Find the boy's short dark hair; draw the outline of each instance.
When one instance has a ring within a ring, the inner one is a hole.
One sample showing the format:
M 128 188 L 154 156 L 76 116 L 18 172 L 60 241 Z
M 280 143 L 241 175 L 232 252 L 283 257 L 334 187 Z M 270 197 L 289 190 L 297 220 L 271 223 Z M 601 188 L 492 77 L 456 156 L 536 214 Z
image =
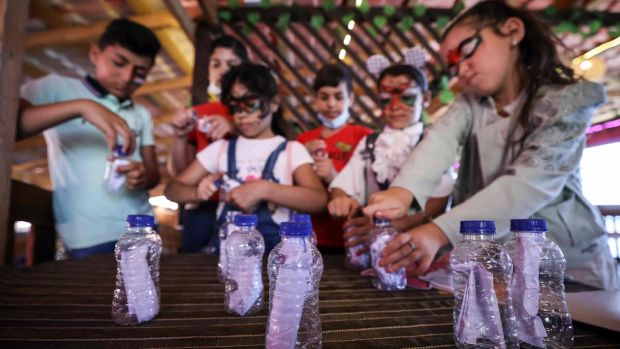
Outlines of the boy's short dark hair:
M 410 65 L 404 64 L 399 64 L 397 65 L 392 65 L 386 68 L 380 73 L 378 81 L 379 83 L 383 80 L 385 76 L 395 76 L 404 75 L 415 81 L 420 87 L 424 93 L 428 90 L 428 81 L 424 73 L 418 69 Z
M 249 61 L 247 51 L 245 47 L 240 41 L 233 37 L 229 35 L 223 35 L 216 38 L 213 42 L 211 46 L 211 54 L 218 48 L 227 48 L 233 51 L 233 53 L 243 62 Z
M 321 88 L 325 86 L 334 87 L 338 87 L 343 81 L 347 88 L 348 93 L 351 94 L 353 90 L 352 75 L 349 69 L 345 66 L 341 64 L 327 64 L 320 69 L 317 73 L 314 81 L 313 88 L 315 94 Z
M 147 57 L 154 61 L 155 57 L 159 52 L 161 48 L 161 44 L 153 32 L 148 28 L 136 22 L 123 18 L 116 19 L 109 23 L 104 32 L 100 37 L 98 41 L 99 48 L 103 50 L 108 46 L 117 44 L 125 48 L 138 56 Z

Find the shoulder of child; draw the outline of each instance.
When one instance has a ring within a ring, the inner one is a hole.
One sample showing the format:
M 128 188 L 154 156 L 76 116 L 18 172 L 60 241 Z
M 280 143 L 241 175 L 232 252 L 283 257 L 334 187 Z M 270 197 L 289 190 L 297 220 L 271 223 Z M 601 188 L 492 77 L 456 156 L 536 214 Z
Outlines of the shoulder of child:
M 301 134 L 297 137 L 297 141 L 303 144 L 307 143 L 320 137 L 320 133 L 321 127 L 317 127 L 317 128 L 307 131 Z
M 551 86 L 542 99 L 546 100 L 559 106 L 561 105 L 568 109 L 574 109 L 592 107 L 598 107 L 607 101 L 607 96 L 603 85 L 593 82 L 585 80 L 580 80 L 572 84 Z

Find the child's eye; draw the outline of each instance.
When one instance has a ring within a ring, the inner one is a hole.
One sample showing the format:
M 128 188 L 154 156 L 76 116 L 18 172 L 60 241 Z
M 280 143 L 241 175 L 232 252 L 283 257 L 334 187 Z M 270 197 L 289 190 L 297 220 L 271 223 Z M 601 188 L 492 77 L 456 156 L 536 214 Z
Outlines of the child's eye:
M 117 67 L 122 67 L 126 64 L 124 62 L 114 61 L 113 60 L 113 64 Z
M 414 95 L 402 95 L 401 98 L 402 102 L 409 106 L 413 106 L 414 105 L 416 100 L 416 96 Z
M 477 48 L 479 43 L 479 41 L 478 37 L 475 37 L 462 44 L 461 51 L 461 53 L 463 57 L 464 58 L 468 58 L 472 56 Z
M 391 102 L 391 98 L 380 98 L 380 104 L 382 108 L 383 108 L 387 107 L 390 103 Z

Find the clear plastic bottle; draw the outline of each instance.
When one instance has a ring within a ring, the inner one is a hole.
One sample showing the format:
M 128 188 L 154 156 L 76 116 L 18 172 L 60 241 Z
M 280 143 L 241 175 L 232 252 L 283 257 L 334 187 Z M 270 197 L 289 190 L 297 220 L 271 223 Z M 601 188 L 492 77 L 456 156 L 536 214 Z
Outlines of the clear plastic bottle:
M 219 237 L 219 256 L 217 272 L 217 277 L 219 282 L 225 283 L 226 275 L 227 262 L 225 246 L 226 246 L 226 240 L 229 234 L 233 232 L 236 228 L 233 221 L 235 216 L 241 212 L 237 211 L 228 211 L 226 215 L 226 219 L 225 223 L 221 226 L 218 233 Z
M 234 217 L 234 224 L 237 228 L 226 238 L 227 275 L 225 285 L 225 308 L 227 312 L 234 315 L 243 316 L 254 314 L 263 307 L 262 261 L 265 248 L 263 236 L 256 230 L 257 216 L 253 214 L 239 214 Z
M 115 323 L 122 325 L 135 325 L 152 319 L 158 314 L 160 306 L 159 263 L 162 250 L 162 242 L 160 237 L 154 229 L 155 221 L 153 216 L 145 215 L 128 215 L 127 220 L 128 231 L 117 241 L 115 248 L 115 254 L 117 265 L 116 286 L 113 294 L 112 309 L 112 317 Z
M 315 232 L 312 227 L 312 224 L 311 215 L 307 214 L 299 213 L 293 213 L 292 212 L 290 221 L 293 222 L 299 222 L 309 224 L 312 231 L 311 240 L 311 241 L 316 247 L 317 243 L 317 237 Z
M 509 286 L 512 272 L 512 264 L 509 258 L 502 250 L 502 245 L 494 239 L 495 235 L 495 221 L 460 221 L 460 230 L 464 239 L 456 245 L 451 253 L 450 262 L 453 275 L 454 295 L 454 306 L 453 317 L 455 341 L 458 348 L 509 348 L 514 347 L 516 339 L 515 319 L 511 307 Z
M 371 241 L 370 250 L 371 262 L 375 275 L 372 279 L 372 283 L 378 290 L 387 291 L 405 290 L 407 284 L 407 280 L 405 268 L 403 267 L 394 272 L 390 273 L 383 267 L 378 264 L 384 249 L 392 238 L 396 237 L 397 231 L 391 225 L 390 221 L 385 219 L 373 218 L 373 224 L 374 226 L 371 232 Z
M 116 145 L 113 152 L 113 157 L 106 162 L 106 166 L 104 176 L 104 187 L 107 191 L 112 192 L 116 192 L 120 190 L 124 186 L 126 179 L 125 175 L 117 172 L 117 167 L 129 164 L 128 154 L 123 151 L 121 145 Z
M 362 270 L 366 269 L 370 267 L 370 257 L 368 251 L 361 254 L 358 254 L 360 250 L 366 247 L 364 243 L 360 243 L 360 244 L 353 246 L 345 248 L 345 265 L 347 269 L 356 270 Z M 352 226 L 348 228 L 347 227 L 346 232 L 356 227 Z M 351 237 L 346 241 L 350 241 L 355 239 L 355 237 Z
M 505 245 L 504 249 L 513 262 L 514 268 L 511 285 L 512 305 L 516 320 L 519 344 L 521 348 L 545 347 L 550 348 L 571 348 L 574 344 L 574 336 L 572 322 L 567 306 L 563 280 L 566 262 L 562 251 L 554 242 L 544 236 L 547 231 L 546 221 L 541 219 L 512 219 L 511 224 L 511 230 L 514 235 Z
M 271 252 L 268 259 L 268 272 L 270 283 L 270 293 L 269 316 L 266 338 L 266 348 L 320 348 L 322 344 L 322 333 L 319 312 L 319 284 L 323 269 L 323 261 L 320 253 L 310 240 L 312 227 L 305 223 L 293 222 L 283 222 L 280 226 L 282 240 Z

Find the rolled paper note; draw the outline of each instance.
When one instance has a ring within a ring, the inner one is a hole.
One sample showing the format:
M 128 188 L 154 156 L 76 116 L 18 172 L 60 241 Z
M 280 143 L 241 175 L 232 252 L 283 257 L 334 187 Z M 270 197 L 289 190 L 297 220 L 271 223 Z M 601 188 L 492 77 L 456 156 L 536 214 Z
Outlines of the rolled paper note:
M 113 161 L 110 172 L 107 185 L 109 191 L 114 192 L 120 190 L 124 185 L 126 181 L 126 177 L 124 173 L 120 173 L 116 170 L 121 166 L 126 165 L 130 163 L 128 159 L 118 159 L 118 158 Z
M 518 237 L 516 243 L 516 249 L 513 258 L 513 262 L 515 270 L 511 288 L 519 340 L 536 347 L 545 347 L 544 340 L 547 334 L 541 319 L 538 315 L 539 295 L 539 275 L 540 257 L 542 253 L 542 243 L 544 243 L 544 236 L 525 239 Z
M 138 322 L 142 322 L 150 320 L 158 314 L 160 308 L 158 295 L 152 278 L 149 269 L 147 260 L 148 246 L 140 246 L 132 250 L 121 252 L 121 258 L 120 262 L 121 272 L 127 298 L 128 314 L 135 314 Z
M 461 264 L 455 266 L 454 270 L 458 272 L 464 272 L 468 273 L 468 277 L 467 286 L 463 295 L 463 299 L 459 316 L 455 325 L 455 334 L 459 343 L 463 343 L 475 345 L 478 339 L 483 338 L 493 341 L 496 346 L 501 349 L 506 349 L 498 302 L 493 284 L 493 274 L 483 268 L 481 264 L 477 262 L 470 262 Z
M 248 311 L 257 301 L 262 291 L 262 278 L 258 256 L 247 256 L 236 260 L 228 265 L 230 275 L 237 287 L 229 293 L 229 308 L 241 316 L 245 315 Z
M 377 237 L 377 239 L 371 244 L 370 249 L 372 267 L 381 283 L 385 285 L 402 285 L 406 284 L 406 275 L 405 268 L 401 268 L 393 273 L 388 272 L 385 268 L 379 265 L 379 261 L 381 258 L 381 254 L 391 238 L 388 234 L 384 234 Z

